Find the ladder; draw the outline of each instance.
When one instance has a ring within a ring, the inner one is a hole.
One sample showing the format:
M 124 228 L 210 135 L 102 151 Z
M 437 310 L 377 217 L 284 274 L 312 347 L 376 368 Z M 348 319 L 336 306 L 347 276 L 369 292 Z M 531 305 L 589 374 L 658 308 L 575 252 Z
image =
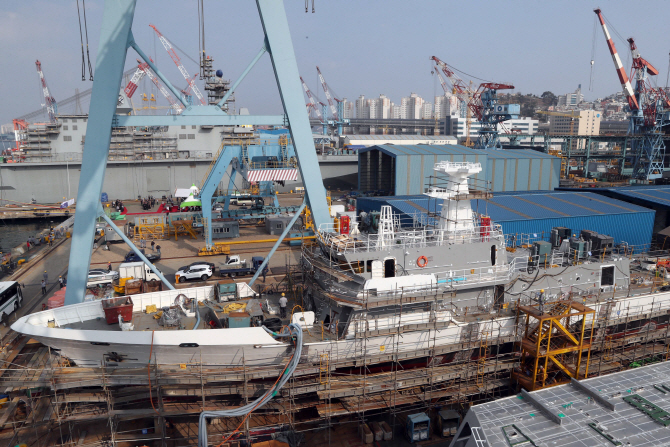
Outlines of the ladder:
M 481 332 L 480 340 L 480 344 L 479 355 L 477 366 L 477 377 L 476 382 L 478 387 L 484 387 L 484 379 L 486 362 L 488 354 L 488 331 L 483 331 L 485 332 Z
M 320 354 L 319 369 L 319 383 L 322 385 L 327 385 L 329 382 L 330 371 L 329 366 L 329 352 L 324 352 Z

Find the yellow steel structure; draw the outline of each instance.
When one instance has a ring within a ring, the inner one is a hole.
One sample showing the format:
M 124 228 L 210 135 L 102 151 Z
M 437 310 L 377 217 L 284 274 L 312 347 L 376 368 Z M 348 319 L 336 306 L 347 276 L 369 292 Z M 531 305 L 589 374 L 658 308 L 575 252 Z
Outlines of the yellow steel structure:
M 195 231 L 192 226 L 193 222 L 192 220 L 174 220 L 170 223 L 174 229 L 175 239 L 177 242 L 179 234 L 186 235 L 190 235 L 193 239 L 197 239 L 197 235 Z
M 526 390 L 531 391 L 570 382 L 570 378 L 581 379 L 588 377 L 595 310 L 574 301 L 567 300 L 532 306 L 519 306 L 520 317 L 525 316 L 525 326 L 521 343 L 521 367 L 514 371 L 512 377 Z M 590 333 L 586 334 L 587 323 L 591 327 Z

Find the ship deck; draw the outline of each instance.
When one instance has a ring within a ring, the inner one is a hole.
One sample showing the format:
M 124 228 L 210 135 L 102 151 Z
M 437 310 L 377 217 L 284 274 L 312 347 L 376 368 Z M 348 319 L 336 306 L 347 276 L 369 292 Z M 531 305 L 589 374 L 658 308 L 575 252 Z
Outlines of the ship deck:
M 228 319 L 231 312 L 246 312 L 251 320 L 255 317 L 264 319 L 279 318 L 279 311 L 278 296 L 264 298 L 261 300 L 252 298 L 220 303 L 208 302 L 207 304 L 199 303 L 200 321 L 197 330 L 222 329 L 209 323 L 207 316 L 209 314 L 208 309 L 214 311 L 218 319 Z M 132 313 L 133 331 L 164 331 L 193 330 L 197 322 L 197 316 L 187 316 L 181 313 L 179 326 L 163 326 L 159 324 L 159 313 L 162 309 L 157 309 L 157 312 L 148 313 L 144 311 L 137 311 Z M 62 328 L 82 330 L 122 332 L 122 330 L 118 323 L 108 324 L 105 318 L 98 318 L 64 324 Z M 335 340 L 335 335 L 326 330 L 322 330 L 321 326 L 315 325 L 304 332 L 303 340 L 307 343 Z M 290 313 L 288 318 L 282 319 L 282 325 L 290 324 Z M 268 312 L 266 303 L 269 303 L 272 311 Z M 244 308 L 238 309 L 243 304 Z

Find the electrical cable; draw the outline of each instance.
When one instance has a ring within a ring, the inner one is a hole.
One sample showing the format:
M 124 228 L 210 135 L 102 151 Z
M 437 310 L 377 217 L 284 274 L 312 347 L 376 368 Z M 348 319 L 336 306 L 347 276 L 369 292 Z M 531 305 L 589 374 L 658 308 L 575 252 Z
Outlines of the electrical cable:
M 208 447 L 207 422 L 207 418 L 228 417 L 245 417 L 230 436 L 218 445 L 222 445 L 238 432 L 241 426 L 254 410 L 262 407 L 270 401 L 288 381 L 296 369 L 300 361 L 303 345 L 303 338 L 302 329 L 298 324 L 291 323 L 279 333 L 273 332 L 263 326 L 263 330 L 276 337 L 290 337 L 295 336 L 294 345 L 294 351 L 282 372 L 273 385 L 268 391 L 256 400 L 236 409 L 215 411 L 204 411 L 199 415 L 198 434 L 198 447 Z

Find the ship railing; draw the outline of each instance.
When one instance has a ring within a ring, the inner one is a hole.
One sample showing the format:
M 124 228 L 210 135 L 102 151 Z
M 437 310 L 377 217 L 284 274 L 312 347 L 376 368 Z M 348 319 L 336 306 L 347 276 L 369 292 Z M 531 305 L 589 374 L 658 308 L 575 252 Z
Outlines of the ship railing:
M 391 235 L 383 236 L 376 234 L 364 234 L 356 235 L 340 234 L 337 227 L 333 224 L 322 224 L 319 228 L 319 237 L 323 244 L 330 247 L 338 253 L 351 253 L 375 251 L 386 248 L 417 248 L 439 246 L 450 244 L 467 244 L 481 242 L 487 242 L 497 240 L 502 241 L 504 236 L 500 225 L 496 224 L 488 226 L 476 226 L 466 231 L 452 231 L 422 228 L 405 229 L 395 232 Z

